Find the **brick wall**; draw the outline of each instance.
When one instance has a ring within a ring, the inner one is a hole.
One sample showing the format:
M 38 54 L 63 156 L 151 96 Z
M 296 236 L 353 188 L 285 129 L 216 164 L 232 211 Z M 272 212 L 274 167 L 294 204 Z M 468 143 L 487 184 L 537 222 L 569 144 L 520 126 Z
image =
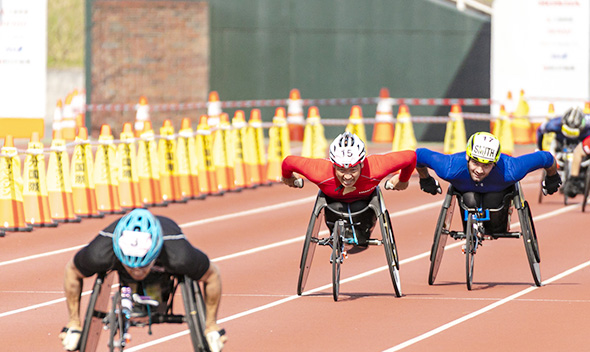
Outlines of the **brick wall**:
M 195 1 L 112 1 L 96 0 L 92 3 L 91 58 L 91 104 L 115 104 L 138 103 L 140 96 L 145 96 L 150 104 L 200 102 L 207 101 L 209 86 L 209 8 L 207 2 Z M 95 136 L 102 124 L 108 123 L 117 137 L 124 122 L 133 122 L 135 118 L 135 111 L 127 112 L 92 112 L 92 131 Z M 157 134 L 164 119 L 171 118 L 177 131 L 181 118 L 187 116 L 192 118 L 194 128 L 202 111 L 192 111 L 179 112 L 151 112 L 150 117 Z

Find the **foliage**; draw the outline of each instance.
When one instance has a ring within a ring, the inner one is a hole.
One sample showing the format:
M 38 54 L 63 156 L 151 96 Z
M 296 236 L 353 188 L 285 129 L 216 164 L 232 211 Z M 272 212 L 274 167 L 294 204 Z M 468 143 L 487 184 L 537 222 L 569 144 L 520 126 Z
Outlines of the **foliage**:
M 48 0 L 48 43 L 47 62 L 48 68 L 76 68 L 83 67 L 84 63 L 84 8 L 85 0 Z

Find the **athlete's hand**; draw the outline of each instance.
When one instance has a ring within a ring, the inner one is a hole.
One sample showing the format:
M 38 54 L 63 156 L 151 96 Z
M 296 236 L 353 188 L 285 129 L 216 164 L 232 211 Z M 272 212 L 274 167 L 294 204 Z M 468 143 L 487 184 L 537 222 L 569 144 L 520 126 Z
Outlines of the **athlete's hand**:
M 281 181 L 285 184 L 290 187 L 297 188 L 302 188 L 303 186 L 303 179 L 293 176 L 289 178 L 287 178 L 281 177 Z
M 440 186 L 438 181 L 431 176 L 426 177 L 428 178 L 420 178 L 419 182 L 421 190 L 427 193 L 434 195 L 442 193 L 442 190 Z
M 390 178 L 390 179 L 386 180 L 384 186 L 386 190 L 398 190 L 398 191 L 407 189 L 409 182 L 403 182 L 399 181 L 399 174 L 397 174 Z
M 64 327 L 59 335 L 62 340 L 62 344 L 65 350 L 70 351 L 75 351 L 79 349 L 79 345 L 81 334 L 81 330 L 82 330 L 80 326 L 73 325 L 69 327 Z
M 544 180 L 542 184 L 543 192 L 546 196 L 548 194 L 550 195 L 556 192 L 559 188 L 562 183 L 562 181 L 558 173 L 555 173 L 555 174 L 551 176 L 547 175 Z

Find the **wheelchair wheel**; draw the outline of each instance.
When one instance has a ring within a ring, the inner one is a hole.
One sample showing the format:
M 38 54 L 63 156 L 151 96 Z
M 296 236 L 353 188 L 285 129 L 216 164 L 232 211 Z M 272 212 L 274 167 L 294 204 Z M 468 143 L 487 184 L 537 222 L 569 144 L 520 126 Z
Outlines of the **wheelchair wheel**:
M 386 256 L 388 268 L 389 270 L 396 297 L 401 297 L 402 295 L 401 284 L 399 272 L 400 267 L 399 264 L 399 259 L 393 231 L 388 211 L 386 210 L 382 213 L 381 224 L 381 228 L 382 238 Z
M 582 212 L 585 212 L 586 205 L 588 200 L 588 198 L 590 191 L 590 167 L 588 167 L 585 172 L 585 179 L 584 192 L 584 196 L 582 202 Z
M 538 244 L 535 230 L 529 206 L 527 202 L 525 201 L 523 208 L 519 210 L 521 229 L 523 236 L 524 245 L 532 275 L 536 286 L 541 286 L 540 264 L 540 258 Z
M 310 226 L 308 228 L 304 242 L 300 264 L 300 271 L 298 280 L 297 293 L 300 296 L 304 290 L 304 289 L 309 273 L 316 247 L 317 247 L 317 239 L 316 237 L 319 231 L 320 226 L 323 221 L 323 212 L 321 212 L 317 217 L 312 213 L 310 222 Z
M 433 285 L 435 281 L 442 259 L 444 253 L 444 249 L 448 238 L 448 231 L 450 227 L 454 209 L 455 199 L 451 194 L 447 194 L 440 213 L 435 230 L 432 248 L 431 248 L 429 276 L 428 281 L 429 285 Z
M 466 267 L 466 282 L 468 290 L 472 290 L 473 280 L 474 260 L 474 256 L 476 252 L 477 248 L 478 241 L 477 234 L 477 223 L 474 218 L 474 214 L 469 214 L 469 217 L 467 221 L 466 242 L 465 245 Z
M 104 327 L 109 330 L 109 339 L 108 346 L 110 352 L 114 352 L 117 348 L 119 351 L 123 351 L 125 344 L 125 322 L 122 311 L 121 303 L 121 299 L 120 292 L 116 292 L 112 299 L 111 309 L 104 321 L 108 324 Z
M 569 171 L 570 166 L 568 161 L 566 159 L 566 163 L 565 161 L 563 171 L 563 175 L 562 179 L 565 180 L 564 183 L 565 184 L 568 180 L 570 177 L 570 169 Z M 564 188 L 563 196 L 564 194 L 564 205 L 568 205 L 569 203 L 569 198 Z
M 200 304 L 197 296 L 201 296 L 200 300 L 202 301 L 200 287 L 195 287 L 199 284 L 186 276 L 181 279 L 181 289 L 185 310 L 185 319 L 189 327 L 191 341 L 195 352 L 210 352 L 204 331 L 205 329 L 204 319 L 205 315 L 204 304 Z
M 342 255 L 343 244 L 342 239 L 344 235 L 344 223 L 342 220 L 338 220 L 334 225 L 333 235 L 332 240 L 332 277 L 333 297 L 334 301 L 338 301 L 339 294 L 339 290 L 340 272 L 342 260 L 343 260 Z
M 80 352 L 93 352 L 97 350 L 100 335 L 103 329 L 103 318 L 105 318 L 107 314 L 108 303 L 110 295 L 110 290 L 114 275 L 113 273 L 105 274 L 103 273 L 98 275 L 95 281 L 87 309 L 80 339 Z

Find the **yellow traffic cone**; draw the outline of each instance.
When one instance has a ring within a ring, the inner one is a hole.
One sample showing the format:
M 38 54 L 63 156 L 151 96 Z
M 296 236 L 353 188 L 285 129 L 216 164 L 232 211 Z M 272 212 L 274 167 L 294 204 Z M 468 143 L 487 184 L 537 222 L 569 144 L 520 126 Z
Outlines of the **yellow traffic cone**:
M 2 185 L 0 192 L 0 228 L 2 231 L 32 231 L 32 226 L 25 223 L 24 207 L 23 200 L 23 181 L 21 177 L 20 164 L 20 158 L 16 149 L 12 135 L 7 135 L 5 139 L 4 144 L 0 151 L 0 185 Z
M 308 118 L 307 116 L 304 132 L 303 146 L 301 156 L 312 158 L 317 158 L 319 159 L 326 158 L 327 150 L 327 143 L 324 130 L 319 113 L 319 109 L 315 106 L 311 106 L 308 110 Z
M 533 141 L 532 137 L 533 129 L 531 123 L 529 119 L 529 106 L 524 97 L 524 90 L 521 90 L 520 97 L 513 115 L 512 123 L 514 143 L 517 144 L 531 144 Z
M 367 143 L 365 128 L 363 122 L 362 110 L 360 106 L 356 105 L 352 106 L 348 124 L 347 125 L 345 131 L 355 134 L 364 142 Z
M 247 132 L 247 125 L 245 119 L 245 115 L 243 110 L 237 110 L 234 115 L 232 122 L 231 138 L 233 142 L 234 159 L 233 157 L 234 165 L 234 182 L 236 189 L 241 189 L 252 186 L 249 180 L 246 179 L 246 166 L 244 160 L 245 149 L 247 148 L 244 144 Z
M 137 164 L 135 139 L 135 135 L 131 123 L 124 123 L 122 131 L 120 135 L 120 142 L 117 147 L 117 162 L 119 189 L 119 198 L 122 209 L 126 210 L 138 208 L 142 208 L 143 206 L 139 189 L 139 182 L 137 170 Z
M 449 121 L 447 122 L 445 134 L 444 144 L 444 148 L 443 152 L 446 154 L 453 154 L 459 152 L 465 151 L 466 141 L 466 136 L 464 122 L 461 108 L 458 104 L 453 105 L 449 114 Z
M 166 119 L 160 129 L 160 138 L 158 142 L 158 150 L 160 182 L 162 193 L 162 197 L 164 201 L 179 203 L 180 202 L 184 203 L 188 201 L 188 197 L 183 196 L 180 190 L 180 181 L 178 173 L 177 146 L 175 133 L 171 120 Z
M 219 195 L 224 194 L 218 188 L 217 178 L 213 161 L 212 147 L 213 143 L 211 132 L 208 123 L 208 115 L 201 115 L 197 129 L 197 133 L 195 138 L 195 142 L 198 165 L 200 193 L 207 195 Z
M 493 134 L 497 137 L 500 142 L 501 152 L 508 155 L 512 155 L 514 152 L 514 147 L 513 132 L 510 119 L 503 105 L 501 105 L 500 108 L 499 118 L 495 122 Z
M 287 121 L 289 128 L 289 136 L 291 141 L 302 141 L 304 136 L 304 124 L 305 124 L 303 112 L 303 103 L 301 99 L 300 93 L 298 89 L 292 89 L 290 92 L 287 108 Z
M 546 151 L 550 151 L 551 149 L 551 145 L 553 141 L 555 138 L 555 132 L 547 132 L 549 133 L 544 133 L 542 137 L 542 150 Z M 556 116 L 554 106 L 551 102 L 548 108 L 548 113 L 546 119 L 547 122 Z
M 179 180 L 180 192 L 183 197 L 190 199 L 204 199 L 206 195 L 202 195 L 199 188 L 199 174 L 195 138 L 195 134 L 191 126 L 191 122 L 189 118 L 186 117 L 181 120 L 181 127 L 178 134 L 177 141 L 178 176 Z
M 393 116 L 392 103 L 388 88 L 382 87 L 380 93 L 377 108 L 373 133 L 372 142 L 377 143 L 392 143 L 394 135 L 394 120 Z
M 281 167 L 283 159 L 290 154 L 290 147 L 289 132 L 286 120 L 285 111 L 284 107 L 278 107 L 275 111 L 275 115 L 273 118 L 273 125 L 269 130 L 268 164 L 266 179 L 269 182 L 280 182 L 282 175 Z
M 404 104 L 399 106 L 395 128 L 393 142 L 392 151 L 415 150 L 417 145 L 410 114 L 408 107 Z
M 24 184 L 23 193 L 24 212 L 25 222 L 35 227 L 55 227 L 58 223 L 52 219 L 50 213 L 46 179 L 45 160 L 43 152 L 43 145 L 40 141 L 39 132 L 33 132 L 32 136 L 27 148 L 23 174 L 23 180 Z
M 253 187 L 257 187 L 263 183 L 262 175 L 266 175 L 266 159 L 262 126 L 259 109 L 252 109 L 246 131 L 244 142 L 244 160 L 246 171 L 245 175 L 246 179 L 246 183 Z
M 213 161 L 217 175 L 218 189 L 221 191 L 232 191 L 236 190 L 234 179 L 234 156 L 233 143 L 231 139 L 231 127 L 228 114 L 222 112 L 220 115 L 220 121 L 218 126 L 213 133 Z
M 72 193 L 74 212 L 77 216 L 84 218 L 99 218 L 104 216 L 104 214 L 99 213 L 97 204 L 95 183 L 94 182 L 94 172 L 92 150 L 88 136 L 87 129 L 83 126 L 79 131 L 72 156 L 71 167 Z
M 146 121 L 144 125 L 144 129 L 138 142 L 137 169 L 139 186 L 142 202 L 146 206 L 166 206 L 168 202 L 163 200 L 160 183 L 159 164 L 154 132 L 150 121 Z

